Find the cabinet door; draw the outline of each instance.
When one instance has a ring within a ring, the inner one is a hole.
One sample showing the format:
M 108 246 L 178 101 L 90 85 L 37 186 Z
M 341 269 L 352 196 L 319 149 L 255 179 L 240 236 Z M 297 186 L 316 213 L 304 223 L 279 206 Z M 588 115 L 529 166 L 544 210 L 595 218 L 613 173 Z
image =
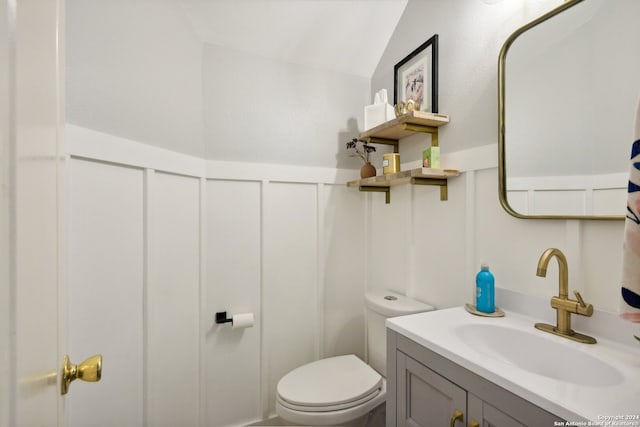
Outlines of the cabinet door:
M 519 422 L 515 419 L 472 394 L 470 392 L 467 397 L 468 399 L 468 426 L 495 427 L 526 427 L 526 425 Z M 473 424 L 474 420 L 477 424 Z
M 464 414 L 466 410 L 466 391 L 398 350 L 396 367 L 397 383 L 397 427 L 407 427 L 436 427 L 449 426 L 456 410 Z M 461 418 L 453 424 L 460 427 L 464 425 Z

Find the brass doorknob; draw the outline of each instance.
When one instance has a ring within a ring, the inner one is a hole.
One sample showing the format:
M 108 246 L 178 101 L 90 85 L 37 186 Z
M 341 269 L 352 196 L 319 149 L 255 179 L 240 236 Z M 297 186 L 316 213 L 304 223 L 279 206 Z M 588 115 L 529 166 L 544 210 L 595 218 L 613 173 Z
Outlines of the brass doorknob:
M 101 379 L 102 367 L 102 355 L 95 355 L 87 359 L 78 365 L 72 365 L 68 355 L 65 355 L 63 361 L 61 388 L 61 395 L 67 394 L 71 382 L 77 379 L 90 382 L 96 382 Z

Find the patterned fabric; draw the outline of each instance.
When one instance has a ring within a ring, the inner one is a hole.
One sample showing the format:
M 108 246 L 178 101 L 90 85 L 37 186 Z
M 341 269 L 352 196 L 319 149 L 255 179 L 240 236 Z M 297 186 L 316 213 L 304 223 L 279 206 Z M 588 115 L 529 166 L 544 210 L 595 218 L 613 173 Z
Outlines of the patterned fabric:
M 639 104 L 636 117 L 635 140 L 632 145 L 628 191 L 627 213 L 625 223 L 623 262 L 621 295 L 622 295 L 622 317 L 629 320 L 640 323 L 640 106 Z

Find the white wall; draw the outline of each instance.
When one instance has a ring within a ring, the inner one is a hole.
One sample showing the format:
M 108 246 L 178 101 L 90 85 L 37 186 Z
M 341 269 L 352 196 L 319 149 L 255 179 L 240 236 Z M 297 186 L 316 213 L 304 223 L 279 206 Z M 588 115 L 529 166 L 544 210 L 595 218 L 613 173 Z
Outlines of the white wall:
M 616 174 L 563 176 L 550 176 L 542 177 L 538 176 L 507 179 L 507 199 L 511 207 L 517 212 L 527 215 L 579 215 L 583 216 L 604 215 L 620 216 L 624 214 L 622 208 L 626 206 L 628 173 L 617 173 Z
M 362 129 L 364 104 L 370 103 L 370 82 L 367 78 L 259 57 L 217 46 L 205 44 L 203 50 L 205 137 L 206 145 L 204 157 L 209 159 L 338 168 L 357 167 L 358 163 L 344 154 L 345 143 L 358 134 L 358 128 Z
M 210 162 L 70 125 L 66 127 L 71 167 L 70 186 L 70 353 L 83 357 L 102 351 L 104 358 L 104 377 L 98 387 L 83 383 L 70 405 L 70 425 L 188 425 L 225 426 L 251 422 L 267 417 L 275 409 L 275 387 L 281 376 L 297 366 L 323 356 L 352 353 L 364 356 L 364 260 L 358 253 L 364 242 L 363 195 L 344 186 L 358 171 L 242 163 Z M 255 327 L 236 331 L 213 323 L 217 311 L 233 313 L 254 312 Z M 107 402 L 98 408 L 91 402 Z
M 372 93 L 384 88 L 393 94 L 393 66 L 434 34 L 439 34 L 439 112 L 451 115 L 451 123 L 440 130 L 441 152 L 452 152 L 497 143 L 497 64 L 499 51 L 503 43 L 514 30 L 561 3 L 563 0 L 507 0 L 503 1 L 469 0 L 442 1 L 438 0 L 410 0 L 386 49 L 372 77 Z M 408 160 L 414 160 L 418 158 L 402 156 Z
M 549 246 L 561 247 L 569 259 L 571 287 L 600 309 L 616 311 L 622 222 L 526 221 L 508 216 L 497 203 L 496 145 L 443 155 L 445 167 L 459 166 L 464 174 L 449 181 L 449 201 L 440 201 L 438 188 L 417 186 L 393 187 L 389 206 L 381 194 L 363 194 L 343 184 L 355 171 L 204 161 L 68 125 L 71 169 L 70 267 L 70 352 L 85 356 L 99 349 L 105 356 L 105 376 L 100 388 L 78 383 L 87 390 L 70 407 L 72 425 L 84 425 L 96 412 L 84 412 L 101 394 L 110 403 L 99 409 L 105 426 L 124 421 L 131 425 L 238 425 L 265 418 L 274 412 L 275 385 L 281 376 L 298 365 L 324 356 L 351 353 L 364 357 L 364 293 L 366 288 L 391 288 L 443 308 L 471 301 L 474 275 L 481 260 L 489 263 L 496 276 L 498 286 L 546 298 L 558 292 L 553 263 L 546 280 L 534 276 L 538 257 Z M 255 313 L 255 327 L 238 331 L 213 324 L 216 311 Z M 179 399 L 175 391 L 178 376 Z
M 153 170 L 146 170 L 145 189 L 146 205 L 145 253 L 147 257 L 145 297 L 146 324 L 145 337 L 146 376 L 145 381 L 147 425 L 174 425 L 197 426 L 199 417 L 200 354 L 187 349 L 198 349 L 201 341 L 199 311 L 201 291 L 200 287 L 201 209 L 200 178 L 183 176 Z
M 256 327 L 240 331 L 234 331 L 227 327 L 217 328 L 210 324 L 204 324 L 207 331 L 206 354 L 211 355 L 204 360 L 206 372 L 205 419 L 213 421 L 212 425 L 230 425 L 237 421 L 260 417 L 263 391 L 261 387 L 262 376 L 261 333 L 263 309 L 261 303 L 262 256 L 261 233 L 261 203 L 262 181 L 245 181 L 211 180 L 206 185 L 206 267 L 206 276 L 210 285 L 206 287 L 205 312 L 212 316 L 218 311 L 228 311 L 228 314 L 248 312 L 253 312 L 257 320 Z
M 343 155 L 344 143 L 357 135 L 362 125 L 364 105 L 370 103 L 370 79 L 354 73 L 336 71 L 307 61 L 303 64 L 265 57 L 248 51 L 206 43 L 198 33 L 190 17 L 194 9 L 203 8 L 205 14 L 215 10 L 216 5 L 198 4 L 183 5 L 179 0 L 67 0 L 68 28 L 66 42 L 68 53 L 67 115 L 69 123 L 201 158 L 220 160 L 342 168 L 357 168 L 357 161 Z M 250 29 L 242 27 L 232 37 L 250 40 L 255 36 Z M 354 49 L 350 44 L 332 37 L 332 42 L 339 50 Z M 373 49 L 364 56 L 378 56 L 381 48 Z M 330 43 L 313 33 L 309 39 Z M 326 51 L 327 47 L 321 44 L 317 48 Z M 397 11 L 398 5 L 386 5 Z M 294 21 L 293 15 L 282 20 Z M 241 26 L 247 24 L 236 17 Z
M 366 197 L 373 202 L 371 225 L 366 236 L 378 245 L 390 241 L 397 253 L 388 258 L 372 250 L 369 286 L 382 286 L 385 279 L 398 275 L 397 288 L 441 307 L 458 305 L 471 300 L 474 275 L 482 261 L 488 262 L 496 276 L 498 286 L 548 298 L 557 293 L 557 275 L 551 270 L 546 280 L 535 277 L 535 268 L 539 257 L 546 248 L 556 246 L 565 252 L 569 261 L 570 287 L 581 291 L 586 300 L 603 310 L 617 311 L 618 303 L 623 225 L 622 221 L 601 222 L 550 220 L 523 220 L 512 218 L 501 208 L 498 200 L 497 155 L 497 61 L 499 49 L 510 33 L 517 28 L 560 2 L 556 1 L 534 2 L 517 1 L 493 3 L 471 0 L 446 1 L 410 1 L 372 79 L 372 93 L 384 88 L 393 91 L 393 65 L 435 33 L 439 33 L 440 63 L 440 112 L 451 115 L 451 122 L 440 129 L 439 140 L 443 157 L 443 167 L 466 170 L 465 175 L 450 181 L 449 202 L 439 202 L 429 189 L 415 188 L 392 191 L 392 206 L 384 206 L 374 194 Z M 400 152 L 403 163 L 418 166 L 421 150 L 429 144 L 429 136 L 418 135 L 402 140 Z M 621 205 L 616 213 L 623 216 L 625 207 Z M 487 147 L 493 155 L 486 155 L 482 147 Z
M 111 1 L 91 0 L 67 0 L 66 4 L 67 16 L 66 34 L 67 60 L 67 76 L 66 105 L 68 122 L 164 148 L 199 156 L 203 155 L 202 45 L 179 4 L 170 0 L 115 0 Z
M 80 360 L 97 353 L 103 354 L 103 377 L 98 387 L 89 383 L 72 384 L 79 389 L 69 401 L 69 425 L 90 425 L 101 419 L 101 425 L 122 425 L 143 426 L 142 417 L 144 380 L 143 357 L 145 345 L 143 304 L 145 288 L 144 229 L 144 193 L 143 170 L 81 160 L 72 160 L 70 164 L 69 248 L 70 252 L 68 339 L 69 354 Z M 109 396 L 109 405 L 94 405 L 104 396 Z
M 10 309 L 11 305 L 11 269 L 10 253 L 12 244 L 10 236 L 11 224 L 11 197 L 9 191 L 12 187 L 11 176 L 9 172 L 10 161 L 7 154 L 11 149 L 9 128 L 11 119 L 10 112 L 12 108 L 10 102 L 9 91 L 10 87 L 9 78 L 13 62 L 10 58 L 7 46 L 10 35 L 9 31 L 8 4 L 3 2 L 0 6 L 0 39 L 3 47 L 0 51 L 0 78 L 0 107 L 0 154 L 0 189 L 0 237 L 0 283 L 4 283 L 0 288 L 0 340 L 0 375 L 6 380 L 0 381 L 0 427 L 9 427 L 11 414 L 10 398 L 13 378 L 9 377 L 12 370 L 11 339 L 11 328 L 12 317 Z

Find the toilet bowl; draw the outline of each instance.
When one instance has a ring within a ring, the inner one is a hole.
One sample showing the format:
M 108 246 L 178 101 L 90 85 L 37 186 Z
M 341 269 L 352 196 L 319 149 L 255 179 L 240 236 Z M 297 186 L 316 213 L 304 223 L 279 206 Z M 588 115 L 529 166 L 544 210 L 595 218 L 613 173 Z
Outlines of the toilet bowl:
M 297 368 L 282 377 L 277 385 L 276 412 L 281 419 L 290 424 L 299 425 L 332 425 L 365 427 L 368 419 L 381 417 L 372 417 L 373 410 L 380 411 L 385 404 L 386 394 L 386 335 L 385 322 L 386 318 L 433 310 L 431 306 L 387 290 L 376 290 L 366 293 L 367 317 L 367 336 L 369 365 L 353 354 L 330 357 L 315 361 Z
M 291 371 L 280 380 L 277 387 L 276 413 L 283 419 L 301 425 L 344 425 L 349 422 L 365 416 L 379 405 L 385 402 L 386 392 L 386 381 L 380 374 L 354 355 L 344 355 L 318 360 Z

